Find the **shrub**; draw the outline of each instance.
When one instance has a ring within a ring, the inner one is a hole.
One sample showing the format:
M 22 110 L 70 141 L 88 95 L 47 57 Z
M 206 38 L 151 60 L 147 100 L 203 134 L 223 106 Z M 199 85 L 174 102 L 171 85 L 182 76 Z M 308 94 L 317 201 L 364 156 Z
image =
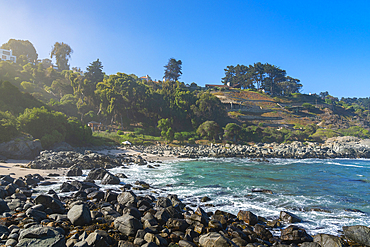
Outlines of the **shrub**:
M 17 124 L 17 120 L 12 114 L 8 112 L 4 112 L 0 111 L 0 143 L 3 142 L 9 141 L 10 140 L 18 135 Z
M 210 140 L 215 140 L 219 135 L 221 130 L 219 125 L 214 121 L 205 121 L 199 126 L 196 132 L 198 134 L 203 137 L 205 137 Z
M 118 130 L 117 133 L 117 135 L 124 135 L 124 132 L 122 130 Z

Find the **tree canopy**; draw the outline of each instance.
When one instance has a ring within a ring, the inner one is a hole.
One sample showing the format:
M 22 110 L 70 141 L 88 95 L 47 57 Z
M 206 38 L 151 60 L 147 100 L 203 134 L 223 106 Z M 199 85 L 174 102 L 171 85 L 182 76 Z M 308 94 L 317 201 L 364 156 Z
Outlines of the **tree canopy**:
M 267 63 L 265 64 L 258 62 L 248 66 L 243 65 L 229 66 L 225 69 L 225 77 L 222 78 L 222 83 L 226 85 L 234 86 L 239 84 L 242 88 L 251 89 L 257 88 L 258 89 L 263 89 L 267 93 L 274 96 L 288 95 L 292 93 L 298 93 L 302 87 L 299 80 L 286 75 L 286 71 L 279 68 L 279 67 Z
M 53 47 L 52 51 L 51 52 L 51 58 L 55 57 L 56 58 L 56 62 L 59 71 L 65 70 L 69 70 L 69 66 L 68 61 L 71 56 L 71 53 L 73 53 L 73 51 L 69 45 L 62 42 L 61 43 L 57 42 L 56 42 Z
M 31 42 L 27 40 L 21 40 L 11 39 L 6 43 L 2 44 L 1 48 L 3 49 L 12 50 L 12 54 L 17 57 L 17 61 L 21 55 L 22 56 L 27 59 L 26 60 L 27 62 L 36 63 L 38 56 L 38 55 L 35 48 Z
M 177 81 L 182 74 L 182 62 L 181 60 L 177 60 L 173 58 L 170 58 L 168 63 L 164 66 L 165 68 L 164 79 L 170 81 Z

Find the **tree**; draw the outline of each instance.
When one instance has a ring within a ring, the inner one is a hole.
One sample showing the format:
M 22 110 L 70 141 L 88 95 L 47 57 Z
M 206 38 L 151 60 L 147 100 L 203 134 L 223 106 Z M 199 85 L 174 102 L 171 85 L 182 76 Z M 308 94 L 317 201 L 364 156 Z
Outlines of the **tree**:
M 28 61 L 26 62 L 36 63 L 37 61 L 38 55 L 35 48 L 31 42 L 27 40 L 19 40 L 11 39 L 6 43 L 4 43 L 1 47 L 1 49 L 12 50 L 12 54 L 17 57 L 17 64 L 19 61 L 19 57 L 22 56 Z
M 286 71 L 281 69 L 277 66 L 266 63 L 264 66 L 264 70 L 266 74 L 265 80 L 262 84 L 262 88 L 271 95 L 273 95 L 280 94 L 279 89 L 280 88 L 276 85 L 279 83 L 285 81 L 286 77 Z
M 197 99 L 196 104 L 191 106 L 191 108 L 195 117 L 192 121 L 195 126 L 193 127 L 199 126 L 199 124 L 203 122 L 208 120 L 210 121 L 214 121 L 218 123 L 221 123 L 226 117 L 227 116 L 225 108 L 217 97 L 208 92 L 205 92 L 200 95 L 198 101 Z
M 65 70 L 69 70 L 69 67 L 68 60 L 71 56 L 71 53 L 73 53 L 73 51 L 69 45 L 62 42 L 61 43 L 57 42 L 56 42 L 51 52 L 51 56 L 49 57 L 53 58 L 55 55 L 56 61 L 56 62 L 59 71 Z
M 234 142 L 240 139 L 240 134 L 242 130 L 242 128 L 238 125 L 234 123 L 228 123 L 224 129 L 224 137 L 230 139 L 232 139 Z
M 165 68 L 164 79 L 166 80 L 173 81 L 177 81 L 182 74 L 181 69 L 182 71 L 182 62 L 181 60 L 177 60 L 173 58 L 170 58 L 168 64 L 164 66 Z
M 215 141 L 219 136 L 221 128 L 220 127 L 215 121 L 206 121 L 200 125 L 196 131 L 200 136 L 205 137 L 210 140 L 214 140 Z
M 98 58 L 97 60 L 92 62 L 86 69 L 87 71 L 85 74 L 85 79 L 89 80 L 91 82 L 96 85 L 99 82 L 103 81 L 104 77 L 104 72 L 102 71 L 103 67 L 101 61 L 100 62 Z

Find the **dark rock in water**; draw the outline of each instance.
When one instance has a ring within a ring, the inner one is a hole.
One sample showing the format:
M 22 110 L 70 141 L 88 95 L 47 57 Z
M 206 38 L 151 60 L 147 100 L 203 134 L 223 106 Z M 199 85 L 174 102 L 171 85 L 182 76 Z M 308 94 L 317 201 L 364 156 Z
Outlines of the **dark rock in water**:
M 116 176 L 113 175 L 109 173 L 106 173 L 103 178 L 101 182 L 103 185 L 112 184 L 118 184 L 120 183 L 120 179 Z
M 107 191 L 105 194 L 104 199 L 106 202 L 116 201 L 117 199 L 118 194 L 116 193 L 111 191 Z
M 258 221 L 258 217 L 256 215 L 249 211 L 241 211 L 243 210 L 239 211 L 237 217 L 239 220 L 243 220 L 246 223 L 250 225 L 255 225 Z
M 102 180 L 107 173 L 109 173 L 108 171 L 103 168 L 95 168 L 97 169 L 92 169 L 89 173 L 87 177 L 87 179 L 96 180 Z
M 119 231 L 127 236 L 135 236 L 137 231 L 138 230 L 142 228 L 142 225 L 140 221 L 136 218 L 130 215 L 124 215 L 120 217 L 119 217 L 114 220 L 114 227 Z
M 78 204 L 80 205 L 75 205 L 68 211 L 67 216 L 68 218 L 72 223 L 73 224 L 77 226 L 82 226 L 86 225 L 91 224 L 92 221 L 90 211 L 88 207 L 84 204 Z
M 331 235 L 327 234 L 317 234 L 316 236 L 315 234 L 313 241 L 320 244 L 321 246 L 326 247 L 344 247 L 346 246 L 342 239 L 336 236 Z
M 307 234 L 305 230 L 296 226 L 291 225 L 285 229 L 281 229 L 281 240 L 285 241 L 288 243 L 292 243 L 296 244 L 304 242 L 312 242 L 313 240 L 311 236 Z
M 285 211 L 281 211 L 280 214 L 280 219 L 285 222 L 292 223 L 301 222 L 302 220 L 302 219 L 295 215 L 291 213 Z
M 136 196 L 133 192 L 129 191 L 130 192 L 123 192 L 117 196 L 117 200 L 119 204 L 126 206 L 128 204 L 135 204 L 137 203 L 137 199 Z
M 69 171 L 67 172 L 66 176 L 82 176 L 83 173 L 81 168 L 77 166 L 73 166 L 75 167 L 71 167 Z
M 366 226 L 358 225 L 354 225 L 356 226 L 345 226 L 343 227 L 343 231 L 345 236 L 352 241 L 362 245 L 370 246 L 370 228 Z
M 61 174 L 51 173 L 46 176 L 53 177 L 59 177 L 60 175 Z
M 201 198 L 201 202 L 207 202 L 212 200 L 209 198 L 209 197 L 205 196 Z
M 41 142 L 38 140 L 30 140 L 27 138 L 17 138 L 8 142 L 0 143 L 0 155 L 7 157 L 9 159 L 25 159 L 30 160 L 35 158 L 39 154 L 42 149 Z
M 260 193 L 273 194 L 273 192 L 271 190 L 259 188 L 254 188 L 253 187 L 252 192 L 256 193 Z
M 71 185 L 75 186 L 78 190 L 84 190 L 89 188 L 93 188 L 97 189 L 101 188 L 99 186 L 93 183 L 89 182 L 83 182 L 75 180 L 71 182 Z
M 205 247 L 230 247 L 235 245 L 228 239 L 219 233 L 215 232 L 210 232 L 210 233 L 203 235 L 202 234 L 199 238 L 199 242 L 200 246 Z
M 60 188 L 61 192 L 66 192 L 77 191 L 78 189 L 74 186 L 67 182 L 63 182 L 63 183 Z
M 258 238 L 259 238 L 265 241 L 269 241 L 269 239 L 273 237 L 272 233 L 268 230 L 262 225 L 258 224 L 257 223 L 254 227 L 254 232 L 257 234 Z
M 55 184 L 57 184 L 57 182 L 54 182 L 47 181 L 39 183 L 39 186 L 47 186 Z
M 55 228 L 51 227 L 41 226 L 37 226 L 35 227 L 31 227 L 27 229 L 21 230 L 19 238 L 19 242 L 16 246 L 27 247 L 38 247 L 42 246 L 57 247 L 62 247 L 66 246 L 65 241 L 64 234 Z

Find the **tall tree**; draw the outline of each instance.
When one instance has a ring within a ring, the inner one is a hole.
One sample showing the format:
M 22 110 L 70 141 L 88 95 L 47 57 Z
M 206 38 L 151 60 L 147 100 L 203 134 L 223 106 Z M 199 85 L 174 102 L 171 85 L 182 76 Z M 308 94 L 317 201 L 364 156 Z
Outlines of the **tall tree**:
M 96 90 L 96 86 L 98 82 L 102 82 L 104 78 L 104 72 L 102 71 L 103 67 L 101 62 L 100 62 L 98 58 L 97 60 L 93 62 L 87 67 L 87 71 L 84 76 L 85 79 L 83 84 L 83 93 L 91 105 L 95 105 L 97 104 L 97 100 L 95 96 L 94 91 Z
M 71 53 L 73 53 L 73 51 L 69 45 L 62 42 L 61 43 L 57 42 L 56 42 L 53 47 L 52 51 L 51 52 L 51 56 L 49 57 L 53 58 L 55 55 L 56 61 L 56 62 L 59 71 L 65 70 L 69 70 L 69 67 L 68 60 L 71 56 Z
M 177 60 L 173 58 L 170 58 L 168 64 L 164 66 L 165 68 L 164 79 L 170 81 L 177 81 L 182 74 L 181 69 L 182 71 L 182 62 L 181 60 Z
M 281 69 L 277 66 L 266 63 L 264 66 L 264 70 L 266 74 L 265 80 L 264 80 L 262 84 L 262 88 L 271 95 L 275 95 L 280 94 L 279 89 L 280 88 L 276 85 L 279 83 L 285 81 L 286 77 L 286 71 Z
M 17 63 L 18 61 L 19 56 L 23 56 L 24 59 L 28 62 L 36 63 L 38 56 L 38 55 L 35 48 L 31 42 L 27 40 L 19 40 L 11 39 L 6 43 L 2 44 L 1 49 L 3 49 L 12 50 L 12 54 L 17 57 Z

